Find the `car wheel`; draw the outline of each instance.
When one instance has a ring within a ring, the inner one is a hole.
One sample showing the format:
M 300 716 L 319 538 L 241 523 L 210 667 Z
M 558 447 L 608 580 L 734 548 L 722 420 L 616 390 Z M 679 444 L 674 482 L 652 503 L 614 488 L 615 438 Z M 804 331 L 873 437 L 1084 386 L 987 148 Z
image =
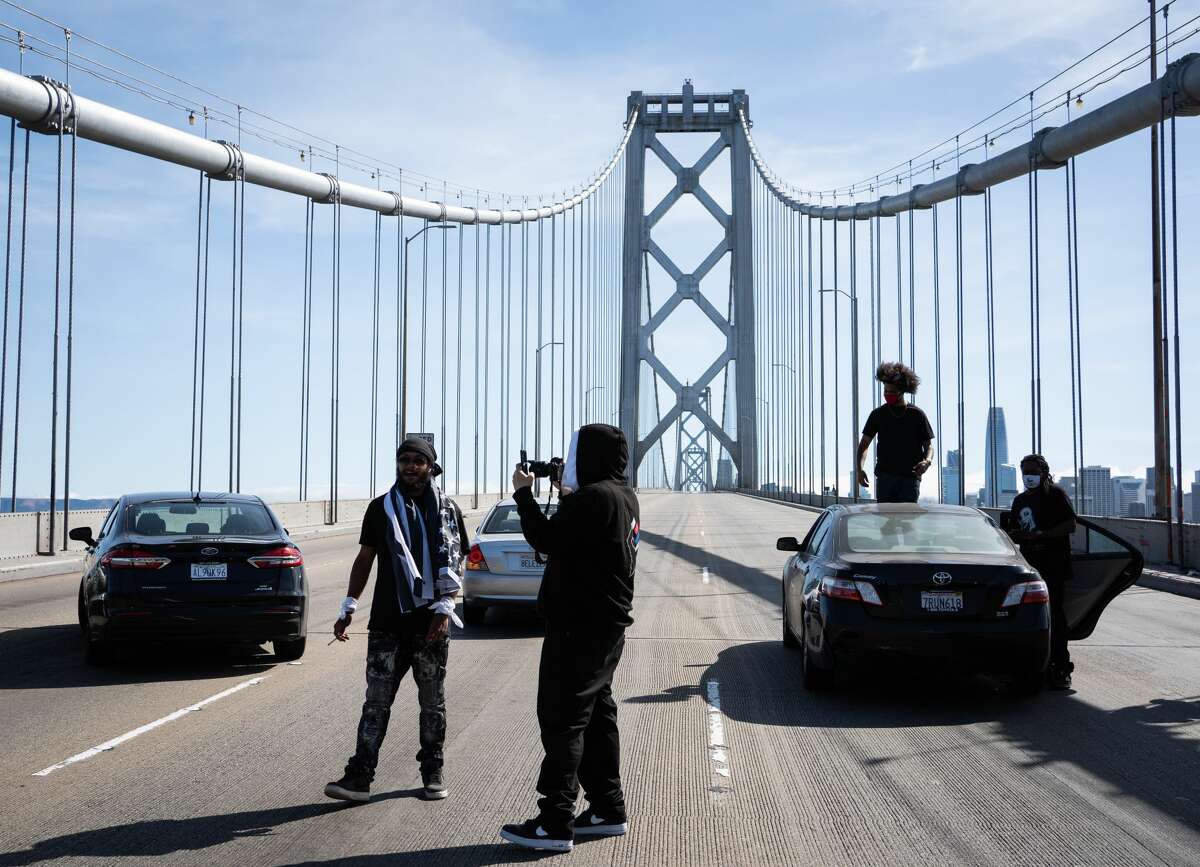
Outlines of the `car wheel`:
M 814 660 L 807 641 L 806 628 L 806 623 L 802 616 L 801 622 L 802 624 L 801 643 L 803 650 L 802 664 L 803 684 L 806 690 L 813 691 L 823 691 L 832 687 L 834 678 L 833 670 L 820 669 Z
M 1042 668 L 1030 671 L 1018 672 L 1013 674 L 1010 686 L 1011 693 L 1018 696 L 1035 696 L 1043 690 L 1045 683 L 1045 672 Z
M 288 662 L 300 659 L 304 654 L 306 647 L 306 636 L 301 638 L 292 640 L 277 640 L 272 642 L 275 656 L 278 661 Z
M 89 621 L 85 613 L 81 621 L 81 638 L 83 645 L 85 662 L 89 665 L 104 665 L 112 660 L 112 649 L 110 643 L 106 640 L 95 638 Z
M 463 608 L 463 619 L 465 624 L 475 626 L 483 625 L 487 610 L 486 605 L 464 603 Z
M 782 606 L 782 641 L 784 646 L 793 649 L 800 647 L 800 643 L 791 629 L 787 599 L 786 584 L 783 591 Z

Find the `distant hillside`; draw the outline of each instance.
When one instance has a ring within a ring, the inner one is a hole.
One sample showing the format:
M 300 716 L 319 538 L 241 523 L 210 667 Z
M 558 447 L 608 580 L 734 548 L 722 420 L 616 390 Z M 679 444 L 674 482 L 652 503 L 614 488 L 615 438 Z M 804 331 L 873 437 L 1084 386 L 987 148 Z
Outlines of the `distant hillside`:
M 15 502 L 15 512 L 49 511 L 49 498 L 17 497 Z M 87 499 L 71 498 L 69 501 L 71 510 L 105 509 L 109 508 L 116 502 L 116 498 L 98 499 Z M 0 500 L 0 511 L 5 512 L 14 511 L 11 507 L 12 498 L 3 496 Z M 63 505 L 61 500 L 56 500 L 56 508 L 61 510 Z

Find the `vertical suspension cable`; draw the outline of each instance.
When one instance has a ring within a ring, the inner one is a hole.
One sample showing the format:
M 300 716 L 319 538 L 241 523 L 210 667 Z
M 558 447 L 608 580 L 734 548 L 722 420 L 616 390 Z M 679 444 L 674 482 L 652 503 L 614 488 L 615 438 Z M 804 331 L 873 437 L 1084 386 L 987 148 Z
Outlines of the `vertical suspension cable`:
M 189 490 L 194 493 L 199 490 L 196 479 L 197 467 L 197 454 L 196 450 L 198 429 L 198 404 L 200 336 L 201 294 L 201 260 L 205 197 L 205 172 L 198 172 L 196 271 L 193 338 L 193 371 L 191 417 L 191 441 L 189 457 Z M 306 199 L 306 221 L 308 200 Z
M 374 216 L 373 248 L 373 269 L 371 371 L 369 455 L 369 490 L 371 498 L 375 498 L 377 478 L 378 429 L 379 386 L 380 380 L 379 366 L 380 354 L 380 328 L 381 296 L 380 292 L 381 244 L 381 227 L 382 215 L 377 211 Z
M 441 388 L 439 409 L 440 427 L 439 443 L 442 450 L 443 460 L 449 452 L 447 436 L 447 395 L 448 383 L 447 374 L 448 306 L 448 231 L 440 229 L 441 245 L 441 329 L 440 344 L 441 354 L 440 358 L 439 379 Z M 443 191 L 442 202 L 447 201 L 446 182 L 443 182 Z
M 77 134 L 79 114 L 78 104 L 73 100 L 72 109 L 70 171 L 68 216 L 68 251 L 66 363 L 64 438 L 63 462 L 64 461 L 62 551 L 68 551 L 70 523 L 70 482 L 73 380 L 73 354 L 75 234 L 75 224 L 77 184 Z M 71 34 L 69 29 L 66 33 L 67 47 L 66 70 L 66 89 L 70 92 L 70 61 L 69 50 Z
M 988 401 L 988 447 L 987 462 L 990 469 L 986 482 L 989 495 L 989 505 L 995 508 L 1000 505 L 998 498 L 998 433 L 998 418 L 996 424 L 992 424 L 992 414 L 998 413 L 997 400 L 995 351 L 996 343 L 995 290 L 993 232 L 992 192 L 989 187 L 984 193 L 985 223 L 985 286 L 986 298 Z
M 915 338 L 916 324 L 915 279 L 915 256 L 914 209 L 910 208 L 908 212 L 908 242 L 909 324 L 909 364 L 915 368 L 917 365 L 915 353 L 916 342 Z M 909 177 L 912 178 L 912 161 L 909 160 Z M 913 394 L 913 402 L 915 403 L 917 395 Z
M 462 383 L 464 313 L 463 306 L 464 276 L 463 272 L 464 262 L 464 243 L 465 225 L 461 225 L 456 233 L 458 242 L 456 320 L 456 356 L 455 361 L 456 383 L 456 396 L 454 465 L 455 495 L 461 494 L 462 465 L 461 458 Z M 461 193 L 457 194 L 461 207 Z
M 938 503 L 945 503 L 945 496 L 943 470 L 944 463 L 943 444 L 942 359 L 940 298 L 940 258 L 938 220 L 938 206 L 935 202 L 931 210 L 932 224 L 932 244 L 934 331 L 935 375 L 935 396 L 937 456 L 937 469 Z M 933 170 L 936 179 L 936 161 Z
M 329 523 L 336 524 L 338 519 L 339 422 L 340 374 L 340 280 L 341 214 L 340 175 L 340 152 L 335 146 L 335 189 L 333 199 L 331 267 L 331 391 Z
M 10 502 L 10 512 L 15 512 L 17 479 L 18 481 L 21 386 L 23 369 L 23 345 L 25 282 L 27 253 L 28 201 L 30 149 L 30 131 L 27 127 L 25 134 L 21 224 L 21 244 L 18 289 L 18 310 L 16 343 L 17 349 L 14 397 L 13 451 L 12 484 Z
M 231 491 L 235 490 L 234 481 L 235 447 L 234 443 L 235 431 L 237 342 L 237 278 L 239 191 L 236 178 L 232 184 L 231 247 L 230 342 L 228 435 L 228 481 L 226 490 Z M 235 159 L 235 174 L 240 160 L 240 153 Z
M 482 357 L 483 386 L 482 397 L 483 404 L 482 421 L 483 442 L 482 451 L 483 466 L 481 471 L 485 489 L 486 487 L 488 456 L 490 447 L 489 430 L 491 389 L 490 384 L 491 360 L 490 349 L 491 319 L 491 253 L 492 225 L 488 224 L 485 241 L 483 338 L 484 342 Z M 499 462 L 503 467 L 503 456 Z M 490 198 L 486 204 L 490 207 Z
M 826 333 L 825 304 L 824 234 L 823 229 L 825 220 L 821 219 L 818 226 L 818 243 L 819 253 L 818 276 L 819 311 L 820 397 L 820 479 L 819 486 L 822 506 L 825 506 L 826 488 L 826 458 L 827 454 L 826 431 L 826 356 L 825 337 Z
M 67 120 L 65 112 L 66 94 L 59 94 L 58 127 L 56 138 L 57 155 L 56 162 L 55 251 L 51 363 L 51 401 L 49 497 L 49 528 L 47 553 L 53 553 L 55 542 L 56 500 L 57 493 L 58 425 L 59 402 L 58 398 L 61 291 L 62 184 L 63 166 L 63 137 Z
M 300 351 L 301 374 L 300 379 L 299 420 L 300 436 L 298 462 L 298 499 L 302 501 L 306 500 L 306 475 L 309 413 L 308 396 L 309 367 L 310 361 L 311 311 L 312 223 L 315 205 L 310 198 L 305 197 L 304 261 L 302 287 L 302 331 Z
M 959 452 L 958 503 L 965 504 L 965 480 L 966 472 L 965 449 L 965 427 L 964 358 L 963 306 L 964 292 L 963 263 L 962 191 L 960 185 L 956 192 L 955 204 L 956 212 L 955 222 L 956 244 L 956 363 L 958 408 L 957 417 L 957 428 Z M 960 170 L 959 157 L 958 137 L 956 137 L 956 170 Z
M 0 392 L 0 478 L 2 478 L 2 470 L 4 451 L 5 413 L 7 405 L 7 397 L 10 300 L 11 270 L 11 251 L 13 232 L 13 206 L 16 136 L 17 121 L 15 117 L 10 119 L 10 137 L 7 200 L 7 228 L 5 254 L 5 268 L 2 331 L 0 335 Z M 23 72 L 24 39 L 23 34 L 19 34 L 19 64 Z
M 1180 334 L 1178 229 L 1176 111 L 1177 94 L 1172 90 L 1171 99 L 1170 138 L 1170 186 L 1171 192 L 1170 209 L 1171 267 L 1173 322 L 1173 357 L 1174 377 L 1176 468 L 1178 493 L 1177 504 L 1178 546 L 1176 551 L 1177 563 L 1182 566 L 1188 562 L 1184 529 L 1182 439 L 1181 346 Z M 1193 512 L 1200 508 L 1200 504 L 1193 502 Z M 1169 11 L 1169 5 L 1164 8 L 1164 20 Z M 1164 30 L 1169 33 L 1169 29 L 1164 23 Z

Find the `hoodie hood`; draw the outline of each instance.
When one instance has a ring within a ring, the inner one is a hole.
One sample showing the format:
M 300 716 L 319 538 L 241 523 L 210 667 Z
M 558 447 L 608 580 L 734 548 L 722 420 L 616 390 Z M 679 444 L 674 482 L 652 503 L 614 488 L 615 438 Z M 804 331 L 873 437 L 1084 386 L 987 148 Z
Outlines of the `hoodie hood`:
M 619 428 L 604 424 L 591 424 L 581 428 L 573 434 L 564 471 L 563 485 L 574 490 L 590 484 L 608 480 L 626 483 L 626 470 L 628 462 L 628 445 L 623 433 Z

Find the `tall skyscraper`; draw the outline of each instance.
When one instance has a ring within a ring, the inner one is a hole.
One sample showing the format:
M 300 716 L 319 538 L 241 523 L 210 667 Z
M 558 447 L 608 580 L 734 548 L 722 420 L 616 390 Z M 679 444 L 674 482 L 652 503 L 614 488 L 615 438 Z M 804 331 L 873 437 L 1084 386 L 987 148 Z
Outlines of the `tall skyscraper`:
M 982 505 L 1010 506 L 1017 492 L 1017 469 L 1009 461 L 1006 421 L 1003 408 L 994 406 L 989 409 L 986 427 L 984 451 L 985 467 L 984 484 L 980 493 Z
M 1103 517 L 1116 515 L 1110 467 L 1094 465 L 1082 467 L 1080 471 L 1080 477 L 1085 495 L 1091 502 L 1092 511 L 1086 513 Z
M 955 449 L 949 451 L 946 456 L 946 463 L 941 469 L 943 502 L 947 504 L 962 505 L 959 496 L 959 488 L 961 473 L 961 458 L 959 450 Z
M 1145 513 L 1144 494 L 1144 481 L 1133 476 L 1118 476 L 1111 479 L 1113 495 L 1113 501 L 1114 515 L 1124 517 L 1144 517 Z

